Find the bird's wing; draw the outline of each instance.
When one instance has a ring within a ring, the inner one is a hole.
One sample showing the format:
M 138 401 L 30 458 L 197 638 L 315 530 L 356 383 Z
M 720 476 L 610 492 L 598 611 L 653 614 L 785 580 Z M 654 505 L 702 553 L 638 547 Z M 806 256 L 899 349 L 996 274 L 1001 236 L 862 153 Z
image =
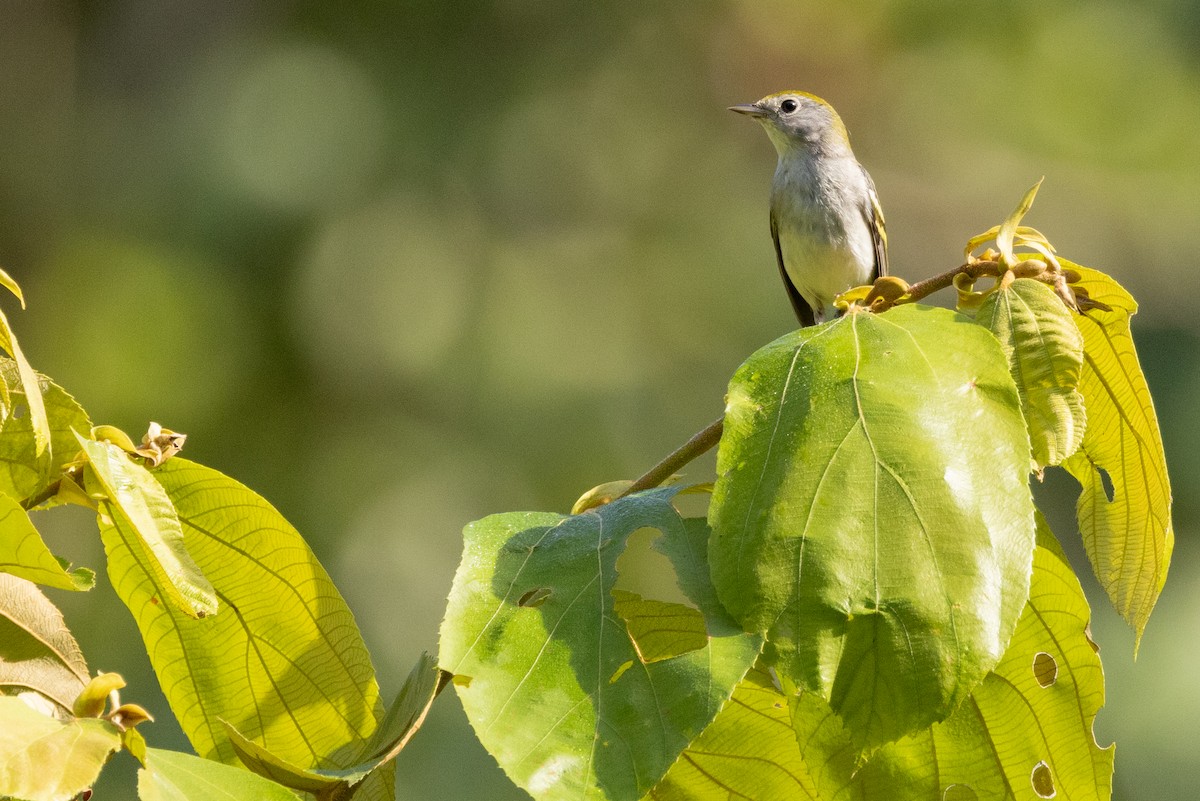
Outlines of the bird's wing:
M 784 262 L 779 238 L 777 221 L 773 210 L 770 215 L 770 227 L 779 269 L 794 311 L 802 327 L 815 325 L 815 316 L 812 308 L 801 295 L 788 275 Z
M 866 204 L 862 207 L 862 212 L 866 221 L 871 235 L 875 257 L 875 273 L 872 280 L 889 274 L 888 263 L 886 226 L 880 202 L 873 181 L 864 169 L 868 192 Z

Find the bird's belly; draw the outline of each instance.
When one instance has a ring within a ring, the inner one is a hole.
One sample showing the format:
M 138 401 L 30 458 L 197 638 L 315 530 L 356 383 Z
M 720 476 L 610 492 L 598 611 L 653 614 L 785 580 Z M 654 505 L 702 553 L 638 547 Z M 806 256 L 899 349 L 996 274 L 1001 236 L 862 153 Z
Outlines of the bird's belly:
M 862 242 L 856 242 L 853 236 L 839 241 L 785 229 L 779 232 L 781 253 L 787 273 L 801 295 L 819 316 L 830 307 L 835 296 L 852 287 L 870 283 L 875 269 L 873 247 L 864 225 Z

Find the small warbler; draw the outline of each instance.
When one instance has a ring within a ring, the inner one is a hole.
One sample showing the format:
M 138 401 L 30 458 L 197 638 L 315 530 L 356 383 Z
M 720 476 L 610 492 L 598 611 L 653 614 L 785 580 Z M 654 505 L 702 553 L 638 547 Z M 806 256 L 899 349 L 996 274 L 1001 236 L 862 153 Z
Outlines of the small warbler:
M 835 296 L 854 286 L 868 284 L 887 273 L 886 235 L 883 215 L 872 179 L 853 154 L 846 129 L 836 111 L 823 99 L 803 92 L 780 92 L 750 104 L 730 106 L 730 110 L 753 117 L 761 123 L 779 154 L 770 196 L 770 225 L 779 267 L 792 304 L 803 327 L 822 321 Z

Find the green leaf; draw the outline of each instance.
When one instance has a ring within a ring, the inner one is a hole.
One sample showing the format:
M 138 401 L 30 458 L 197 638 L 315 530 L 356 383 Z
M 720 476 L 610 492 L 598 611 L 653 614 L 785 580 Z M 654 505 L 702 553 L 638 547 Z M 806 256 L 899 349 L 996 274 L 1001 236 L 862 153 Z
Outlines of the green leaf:
M 373 669 L 354 619 L 330 578 L 295 529 L 266 500 L 222 474 L 176 456 L 152 473 L 174 503 L 188 549 L 221 600 L 222 613 L 205 619 L 192 619 L 161 599 L 165 590 L 131 547 L 129 537 L 110 524 L 101 526 L 113 588 L 133 613 L 168 702 L 192 744 L 200 755 L 236 765 L 237 757 L 222 724 L 224 720 L 283 759 L 300 766 L 336 769 L 352 766 L 383 713 Z
M 737 686 L 730 700 L 700 736 L 688 746 L 657 787 L 647 797 L 653 801 L 728 801 L 732 799 L 813 799 L 818 800 L 816 785 L 801 757 L 790 715 L 787 696 L 776 687 L 764 666 L 756 665 Z
M 252 771 L 292 789 L 338 798 L 350 795 L 350 789 L 376 770 L 396 757 L 419 728 L 435 698 L 451 675 L 437 669 L 435 659 L 426 653 L 413 669 L 371 741 L 364 750 L 359 764 L 344 770 L 305 769 L 273 754 L 263 747 L 247 738 L 226 722 L 225 729 L 241 762 Z
M 1015 264 L 1017 260 L 1013 253 L 1014 239 L 1021 221 L 1031 208 L 1039 188 L 1045 178 L 1041 178 L 1027 191 L 1018 205 L 1005 221 L 1000 226 L 996 235 L 996 244 L 1004 263 L 1009 266 Z
M 326 793 L 331 795 L 348 791 L 350 783 L 343 777 L 305 768 L 280 757 L 241 734 L 235 727 L 225 722 L 225 731 L 242 764 L 252 772 L 294 790 L 317 794 Z
M 214 615 L 218 607 L 217 596 L 211 583 L 189 553 L 175 508 L 166 492 L 145 467 L 134 462 L 121 448 L 106 442 L 99 442 L 78 436 L 78 440 L 107 499 L 100 504 L 101 528 L 109 525 L 103 518 L 111 519 L 111 527 L 123 540 L 140 566 L 152 576 L 162 595 L 174 606 L 192 617 L 201 618 Z
M 65 711 L 70 710 L 74 701 L 89 680 L 87 665 L 72 634 L 66 626 L 61 613 L 32 582 L 13 576 L 0 574 L 0 694 L 33 689 L 55 702 Z
M 828 699 L 861 746 L 877 745 L 945 718 L 1001 657 L 1026 598 L 1034 540 L 1033 509 L 1026 480 L 1030 462 L 1028 439 L 1004 356 L 994 336 L 965 318 L 947 310 L 908 305 L 881 314 L 851 313 L 831 323 L 791 333 L 755 353 L 736 373 L 730 385 L 710 519 L 714 533 L 711 554 L 714 582 L 724 605 L 748 630 L 768 633 L 765 653 L 784 681 Z
M 41 391 L 30 391 L 30 388 L 40 390 L 39 377 L 28 362 L 11 330 L 6 316 L 0 311 L 0 347 L 11 355 L 16 364 L 21 384 L 25 391 L 35 448 L 35 455 L 40 456 L 51 448 L 51 432 L 48 418 Z
M 0 356 L 0 385 L 9 401 L 4 410 L 3 423 L 0 427 L 0 491 L 18 500 L 25 500 L 39 494 L 60 476 L 64 465 L 75 457 L 80 450 L 73 431 L 88 431 L 92 426 L 87 414 L 69 394 L 44 376 L 39 376 L 42 404 L 48 416 L 50 427 L 51 452 L 38 457 L 33 426 L 23 382 L 16 361 Z
M 1174 544 L 1171 516 L 1171 491 L 1157 418 L 1130 332 L 1130 320 L 1138 305 L 1118 283 L 1100 272 L 1062 260 L 1062 267 L 1078 271 L 1083 278 L 1076 286 L 1087 290 L 1091 298 L 1107 304 L 1112 310 L 1093 309 L 1074 318 L 1084 339 L 1084 364 L 1080 384 L 1089 417 L 1081 451 L 1063 465 L 1083 486 L 1076 506 L 1079 526 L 1094 572 L 1120 615 L 1135 629 L 1138 644 L 1165 581 Z M 1105 481 L 1111 482 L 1111 495 L 1106 490 Z
M 88 590 L 94 585 L 95 573 L 87 568 L 68 570 L 49 550 L 23 508 L 9 496 L 0 492 L 0 571 L 48 586 L 68 590 Z
M 147 767 L 138 771 L 138 794 L 141 801 L 299 801 L 298 796 L 280 785 L 244 770 L 232 767 L 191 755 L 149 747 L 147 751 Z
M 0 268 L 0 286 L 9 290 L 20 302 L 22 309 L 24 309 L 26 305 L 22 290 L 15 280 L 4 270 Z
M 888 799 L 892 801 L 928 801 L 950 799 L 1110 798 L 1114 748 L 1099 748 L 1092 733 L 1094 718 L 1104 701 L 1103 674 L 1095 646 L 1086 635 L 1090 612 L 1078 581 L 1040 514 L 1030 597 L 1004 658 L 950 718 L 928 730 L 883 746 L 863 765 L 856 764 L 849 737 L 822 701 L 809 693 L 793 702 L 793 711 L 804 758 L 818 780 L 822 799 Z
M 706 554 L 708 531 L 702 520 L 685 521 L 670 503 L 678 487 L 628 496 L 573 517 L 549 513 L 515 513 L 491 516 L 466 527 L 464 555 L 454 582 L 441 634 L 441 664 L 456 675 L 455 686 L 479 739 L 516 783 L 539 799 L 639 799 L 659 781 L 674 760 L 710 722 L 754 660 L 762 640 L 744 633 L 720 608 L 708 577 Z M 614 614 L 617 561 L 632 534 L 645 527 L 661 532 L 654 547 L 669 559 L 683 594 L 705 617 L 709 641 L 704 648 L 657 662 L 642 662 L 623 621 Z
M 421 726 L 433 702 L 451 678 L 451 674 L 438 668 L 436 659 L 425 652 L 412 670 L 395 698 L 371 741 L 364 750 L 362 757 L 364 761 L 373 761 L 378 764 L 395 758 Z
M 988 294 L 976 315 L 976 320 L 997 337 L 1008 359 L 1011 373 L 1021 397 L 1021 406 L 1029 432 L 1034 461 L 1039 471 L 1046 466 L 1059 464 L 1077 451 L 1084 436 L 1086 420 L 1083 398 L 1078 389 L 1083 361 L 1083 340 L 1069 310 L 1051 288 L 1036 280 L 1021 278 Z
M 119 749 L 121 742 L 120 731 L 111 722 L 95 719 L 80 719 L 63 722 L 33 709 L 19 698 L 0 696 L 0 797 L 11 797 L 34 801 L 67 801 L 93 784 L 110 754 Z

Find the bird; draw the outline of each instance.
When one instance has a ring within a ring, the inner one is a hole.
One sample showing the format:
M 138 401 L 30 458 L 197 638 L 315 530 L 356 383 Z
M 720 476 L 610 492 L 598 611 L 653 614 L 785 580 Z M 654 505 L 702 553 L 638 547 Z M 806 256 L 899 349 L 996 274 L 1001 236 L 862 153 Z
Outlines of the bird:
M 873 180 L 852 151 L 846 127 L 832 105 L 817 96 L 802 91 L 786 91 L 769 95 L 753 103 L 730 106 L 729 110 L 751 117 L 761 123 L 779 155 L 770 193 L 770 227 L 779 269 L 800 326 L 811 326 L 824 319 L 836 296 L 852 287 L 868 284 L 888 273 L 887 239 L 884 218 Z

